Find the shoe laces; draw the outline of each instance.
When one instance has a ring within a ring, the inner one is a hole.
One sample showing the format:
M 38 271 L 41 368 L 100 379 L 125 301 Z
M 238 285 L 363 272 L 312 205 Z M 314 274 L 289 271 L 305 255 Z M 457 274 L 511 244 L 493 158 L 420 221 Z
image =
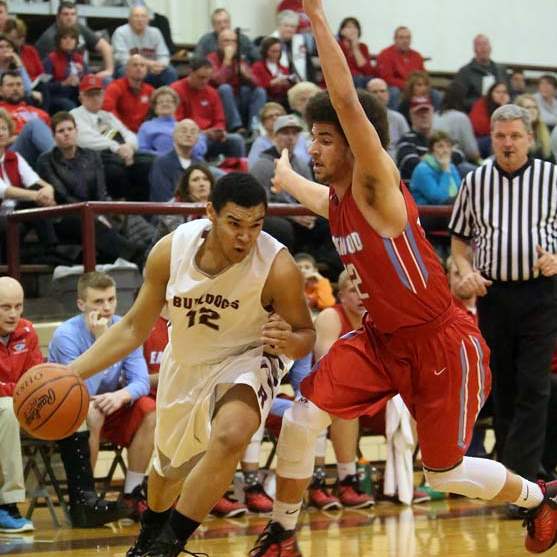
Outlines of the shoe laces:
M 311 483 L 309 487 L 309 489 L 316 490 L 325 490 L 326 486 L 325 477 L 321 477 L 314 475 L 314 476 Z
M 250 486 L 245 489 L 246 494 L 253 495 L 259 495 L 267 499 L 272 501 L 272 499 L 266 492 L 262 484 L 259 483 L 254 485 Z
M 543 504 L 533 509 L 529 509 L 521 525 L 526 528 L 529 536 L 534 538 L 535 532 L 535 519 Z
M 257 540 L 255 545 L 250 553 L 251 556 L 254 551 L 263 551 L 268 549 L 275 544 L 280 543 L 279 534 L 282 534 L 281 530 L 284 531 L 283 527 L 278 523 L 270 521 L 262 532 Z
M 350 475 L 340 482 L 341 487 L 348 487 L 354 491 L 359 495 L 364 495 L 365 493 L 360 487 L 359 481 L 357 475 Z

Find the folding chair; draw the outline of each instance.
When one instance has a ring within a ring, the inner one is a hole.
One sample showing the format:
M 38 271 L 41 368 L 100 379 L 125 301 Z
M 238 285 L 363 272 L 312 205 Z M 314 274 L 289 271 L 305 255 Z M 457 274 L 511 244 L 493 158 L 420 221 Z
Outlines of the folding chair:
M 95 483 L 100 483 L 103 485 L 100 489 L 100 496 L 104 498 L 106 494 L 111 489 L 113 478 L 119 466 L 120 467 L 125 477 L 127 471 L 127 467 L 123 457 L 123 453 L 124 447 L 118 446 L 112 443 L 102 441 L 99 448 L 99 452 L 113 452 L 114 456 L 106 476 L 95 477 Z
M 31 502 L 26 514 L 26 518 L 30 519 L 34 511 L 38 504 L 40 498 L 44 498 L 46 504 L 48 508 L 54 525 L 58 528 L 61 526 L 55 511 L 55 503 L 48 489 L 50 485 L 53 489 L 58 499 L 57 503 L 62 509 L 65 518 L 68 523 L 71 523 L 69 511 L 68 507 L 63 496 L 62 483 L 55 475 L 52 465 L 52 456 L 58 450 L 55 442 L 41 440 L 28 437 L 22 436 L 21 442 L 22 452 L 26 461 L 24 468 L 24 479 L 27 480 L 31 472 L 36 480 L 36 485 L 31 494 Z

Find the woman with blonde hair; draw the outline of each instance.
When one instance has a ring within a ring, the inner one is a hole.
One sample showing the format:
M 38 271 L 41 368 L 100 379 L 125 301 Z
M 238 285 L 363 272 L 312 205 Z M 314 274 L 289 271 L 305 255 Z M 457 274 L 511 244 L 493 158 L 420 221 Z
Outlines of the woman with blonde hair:
M 547 126 L 540 116 L 540 109 L 537 101 L 534 95 L 530 94 L 521 94 L 514 100 L 515 104 L 525 109 L 529 112 L 533 130 L 534 141 L 530 148 L 530 156 L 551 162 L 555 162 L 551 147 L 551 135 Z
M 305 111 L 307 104 L 311 97 L 323 90 L 313 82 L 304 81 L 299 83 L 298 83 L 288 90 L 288 102 L 292 110 L 305 122 Z

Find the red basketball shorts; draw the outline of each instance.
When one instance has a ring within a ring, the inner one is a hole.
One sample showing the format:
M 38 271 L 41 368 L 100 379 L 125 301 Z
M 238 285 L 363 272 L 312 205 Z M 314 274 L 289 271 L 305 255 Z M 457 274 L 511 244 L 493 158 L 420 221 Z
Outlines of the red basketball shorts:
M 119 446 L 128 447 L 131 443 L 145 416 L 151 412 L 155 411 L 156 403 L 154 399 L 149 396 L 143 396 L 138 399 L 130 406 L 126 406 L 120 409 L 106 417 L 101 432 L 101 439 L 109 441 Z
M 490 391 L 489 349 L 472 319 L 462 310 L 453 306 L 444 314 L 431 323 L 392 334 L 384 334 L 371 327 L 364 328 L 340 338 L 317 364 L 312 372 L 301 384 L 301 394 L 331 415 L 346 419 L 375 414 L 383 409 L 388 399 L 399 392 L 417 423 L 418 439 L 426 468 L 442 470 L 456 465 L 465 454 L 470 443 L 475 420 Z

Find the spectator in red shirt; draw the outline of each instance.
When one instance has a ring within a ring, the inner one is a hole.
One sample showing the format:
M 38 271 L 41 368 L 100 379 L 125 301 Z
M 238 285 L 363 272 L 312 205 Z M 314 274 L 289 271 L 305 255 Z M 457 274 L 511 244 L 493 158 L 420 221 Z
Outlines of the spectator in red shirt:
M 31 322 L 22 319 L 24 292 L 19 282 L 9 277 L 0 277 L 0 438 L 2 442 L 0 453 L 0 468 L 2 472 L 0 479 L 0 531 L 12 533 L 30 531 L 34 529 L 31 521 L 22 518 L 18 511 L 17 504 L 25 501 L 25 490 L 19 424 L 14 412 L 12 397 L 16 382 L 24 372 L 43 361 L 37 335 Z
M 262 60 L 254 63 L 252 67 L 253 75 L 259 86 L 266 90 L 268 100 L 280 103 L 286 108 L 288 108 L 287 92 L 297 80 L 289 71 L 288 67 L 281 64 L 280 60 L 282 52 L 282 48 L 280 39 L 276 37 L 266 37 L 261 44 L 261 54 Z
M 425 71 L 423 56 L 420 53 L 410 48 L 411 42 L 411 33 L 410 29 L 404 26 L 400 26 L 395 30 L 394 37 L 394 44 L 382 50 L 377 57 L 377 65 L 379 76 L 383 78 L 388 84 L 390 93 L 390 108 L 396 109 L 398 105 L 400 97 L 400 92 L 404 87 L 408 78 L 413 71 Z
M 169 323 L 167 318 L 163 317 L 164 311 L 155 323 L 148 337 L 143 345 L 143 353 L 147 365 L 151 390 L 149 394 L 151 398 L 156 399 L 157 388 L 158 384 L 158 377 L 162 356 L 169 339 L 168 332 Z
M 48 54 L 43 63 L 46 72 L 51 78 L 47 85 L 49 93 L 49 110 L 53 114 L 59 111 L 69 111 L 79 106 L 79 84 L 81 79 L 88 71 L 83 56 L 77 49 L 79 34 L 78 27 L 59 27 L 56 35 L 55 42 L 56 48 Z
M 180 98 L 180 105 L 177 111 L 177 120 L 189 118 L 195 121 L 202 132 L 202 139 L 207 145 L 206 159 L 210 159 L 222 154 L 228 157 L 245 157 L 245 146 L 242 137 L 237 134 L 228 134 L 226 130 L 224 111 L 220 98 L 216 90 L 208 84 L 212 73 L 212 64 L 206 59 L 194 59 L 191 63 L 191 73 L 186 77 L 170 85 L 178 94 Z
M 44 70 L 40 55 L 35 47 L 26 43 L 27 27 L 25 23 L 22 19 L 16 17 L 14 18 L 8 18 L 4 27 L 4 33 L 15 45 L 18 53 L 31 79 L 34 80 L 45 71 Z
M 506 83 L 502 82 L 495 82 L 488 90 L 486 94 L 475 101 L 469 115 L 472 126 L 477 139 L 481 157 L 486 158 L 490 156 L 492 152 L 490 135 L 491 131 L 491 116 L 495 110 L 501 106 L 510 102 L 510 97 Z
M 137 133 L 141 125 L 146 119 L 150 109 L 150 96 L 154 90 L 153 86 L 145 82 L 148 71 L 146 63 L 142 56 L 136 54 L 130 56 L 127 62 L 125 76 L 111 82 L 106 88 L 103 105 L 103 109 L 111 112 L 133 132 Z
M 365 88 L 370 79 L 377 76 L 377 70 L 374 66 L 367 45 L 360 41 L 361 35 L 361 26 L 359 20 L 354 17 L 346 17 L 342 21 L 339 27 L 338 36 L 338 40 L 341 48 L 347 60 L 356 87 Z
M 238 60 L 238 41 L 236 33 L 229 28 L 220 32 L 218 36 L 218 49 L 207 56 L 213 67 L 213 73 L 211 77 L 212 84 L 217 88 L 223 104 L 228 129 L 232 132 L 250 130 L 255 133 L 259 127 L 259 112 L 266 101 L 266 91 L 258 83 L 253 74 L 249 63 L 243 60 Z

